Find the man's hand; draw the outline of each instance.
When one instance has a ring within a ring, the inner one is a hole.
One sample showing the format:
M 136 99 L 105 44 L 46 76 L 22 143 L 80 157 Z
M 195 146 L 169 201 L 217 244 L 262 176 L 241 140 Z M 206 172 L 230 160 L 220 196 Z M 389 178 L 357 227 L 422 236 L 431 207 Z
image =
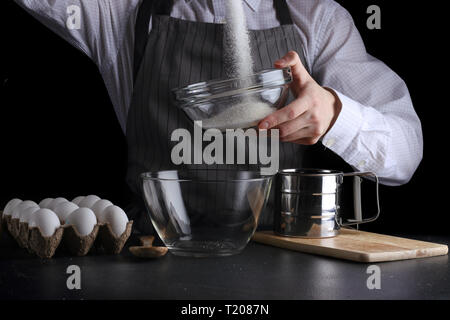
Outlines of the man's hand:
M 280 140 L 284 142 L 291 142 L 299 144 L 310 145 L 317 143 L 322 136 L 333 126 L 340 112 L 342 105 L 338 98 L 332 90 L 320 86 L 309 74 L 303 65 L 298 55 L 295 51 L 290 51 L 281 59 L 275 62 L 275 68 L 291 67 L 293 77 L 293 81 L 290 87 L 296 99 L 290 104 L 268 116 L 259 122 L 259 129 L 279 129 Z

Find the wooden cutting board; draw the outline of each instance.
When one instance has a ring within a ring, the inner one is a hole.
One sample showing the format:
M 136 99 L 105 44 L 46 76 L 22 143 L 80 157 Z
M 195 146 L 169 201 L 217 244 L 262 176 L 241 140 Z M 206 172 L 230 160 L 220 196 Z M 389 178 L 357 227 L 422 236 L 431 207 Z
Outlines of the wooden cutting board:
M 360 231 L 351 229 L 341 229 L 341 233 L 337 237 L 324 239 L 311 239 L 284 237 L 276 235 L 272 232 L 256 232 L 252 239 L 253 241 L 282 248 L 303 252 L 327 256 L 342 259 L 365 263 L 401 260 L 430 257 L 444 255 L 448 254 L 448 249 L 447 245 L 433 243 L 379 234 Z

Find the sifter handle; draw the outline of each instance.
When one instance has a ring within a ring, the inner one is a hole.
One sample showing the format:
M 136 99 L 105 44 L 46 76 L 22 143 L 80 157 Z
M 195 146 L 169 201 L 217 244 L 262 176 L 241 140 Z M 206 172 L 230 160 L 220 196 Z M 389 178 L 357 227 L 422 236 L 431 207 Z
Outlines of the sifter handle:
M 380 213 L 379 194 L 379 180 L 376 174 L 372 172 L 354 172 L 352 173 L 345 173 L 343 177 L 353 177 L 355 178 L 353 186 L 353 198 L 355 214 L 354 213 L 355 219 L 349 219 L 344 223 L 341 217 L 337 223 L 341 227 L 350 226 L 355 225 L 372 222 L 378 219 Z M 366 177 L 368 176 L 375 177 L 376 187 L 377 213 L 373 216 L 369 218 L 365 219 L 362 218 L 361 191 L 361 185 L 362 177 Z

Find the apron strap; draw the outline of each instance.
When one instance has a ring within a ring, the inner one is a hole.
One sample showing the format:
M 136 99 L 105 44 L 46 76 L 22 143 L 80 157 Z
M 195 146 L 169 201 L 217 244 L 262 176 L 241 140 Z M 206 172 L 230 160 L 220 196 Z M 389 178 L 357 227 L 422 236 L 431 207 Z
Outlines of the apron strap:
M 135 40 L 134 51 L 133 74 L 134 82 L 135 82 L 145 51 L 147 42 L 150 20 L 153 13 L 157 14 L 166 15 L 170 15 L 171 10 L 173 5 L 173 0 L 142 0 L 138 12 L 135 25 Z
M 275 8 L 277 18 L 281 25 L 289 25 L 293 24 L 293 23 L 288 6 L 286 0 L 273 0 L 274 10 Z

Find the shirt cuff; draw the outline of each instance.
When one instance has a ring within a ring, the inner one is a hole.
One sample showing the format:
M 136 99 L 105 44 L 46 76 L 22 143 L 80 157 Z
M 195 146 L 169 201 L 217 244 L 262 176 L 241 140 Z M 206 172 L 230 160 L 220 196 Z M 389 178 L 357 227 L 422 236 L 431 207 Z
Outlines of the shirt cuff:
M 335 92 L 342 105 L 341 111 L 333 126 L 322 138 L 323 145 L 333 151 L 349 164 L 352 164 L 357 152 L 357 138 L 361 129 L 364 120 L 361 111 L 362 105 L 332 88 L 328 88 Z

